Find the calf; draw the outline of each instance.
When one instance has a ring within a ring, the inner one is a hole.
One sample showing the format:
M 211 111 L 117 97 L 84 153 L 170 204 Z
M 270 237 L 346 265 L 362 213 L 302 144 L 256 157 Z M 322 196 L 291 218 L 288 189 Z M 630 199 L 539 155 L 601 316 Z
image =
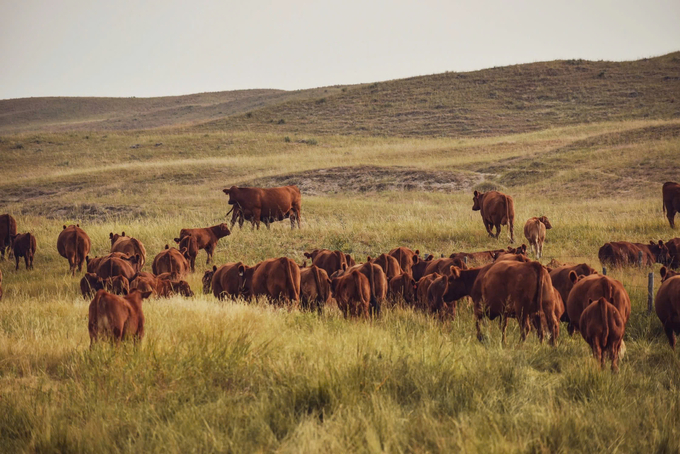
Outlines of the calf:
M 422 277 L 417 283 L 416 296 L 417 294 L 417 307 L 423 310 L 429 310 L 428 297 L 428 292 L 430 285 L 438 278 L 442 276 L 438 273 L 434 273 Z
M 597 301 L 599 298 L 604 297 L 615 306 L 623 319 L 625 325 L 629 318 L 631 310 L 631 304 L 630 299 L 624 287 L 620 282 L 605 275 L 593 274 L 586 276 L 577 276 L 575 272 L 571 271 L 568 277 L 573 281 L 574 285 L 569 294 L 566 304 L 566 309 L 569 322 L 568 330 L 571 335 L 576 330 L 580 330 L 580 321 L 582 313 L 588 305 L 590 301 Z
M 366 276 L 356 268 L 341 276 L 333 278 L 331 282 L 331 288 L 339 309 L 345 317 L 351 316 L 356 317 L 362 316 L 369 318 L 369 311 L 371 295 L 370 285 Z
M 231 234 L 229 227 L 224 223 L 206 228 L 181 229 L 179 237 L 174 239 L 178 243 L 186 236 L 194 236 L 196 240 L 196 246 L 198 250 L 203 249 L 207 252 L 207 259 L 206 264 L 211 262 L 216 245 L 219 239 L 227 236 Z
M 577 276 L 588 276 L 592 274 L 596 274 L 598 272 L 585 263 L 576 265 L 570 266 L 560 266 L 549 271 L 553 287 L 559 292 L 563 302 L 567 302 L 569 294 L 574 286 L 574 282 L 569 277 L 570 272 L 574 271 Z M 561 318 L 561 321 L 570 322 L 566 311 L 564 311 Z
M 662 284 L 656 294 L 655 305 L 656 314 L 660 320 L 670 345 L 673 350 L 675 350 L 676 340 L 676 334 L 680 334 L 680 276 L 669 276 L 665 273 L 662 273 Z
M 330 277 L 337 277 L 356 269 L 366 276 L 369 282 L 370 290 L 370 308 L 377 316 L 380 312 L 382 303 L 386 298 L 388 285 L 386 276 L 382 268 L 378 265 L 371 262 L 371 257 L 369 256 L 364 264 L 358 264 L 343 270 L 337 271 Z
M 128 281 L 132 281 L 135 277 L 137 273 L 136 266 L 140 259 L 139 255 L 135 255 L 134 257 L 125 258 L 113 257 L 106 257 L 101 260 L 95 272 L 100 277 L 104 279 L 111 278 L 118 276 L 124 276 Z
M 473 200 L 472 211 L 480 211 L 484 225 L 489 235 L 498 239 L 501 231 L 501 225 L 508 225 L 510 236 L 510 242 L 514 244 L 514 219 L 515 215 L 514 206 L 514 202 L 512 197 L 496 191 L 489 191 L 485 193 L 481 193 L 475 190 Z M 496 229 L 495 237 L 492 231 L 494 226 Z
M 114 252 L 104 256 L 91 258 L 87 255 L 85 259 L 86 263 L 86 267 L 87 273 L 96 273 L 102 261 L 108 258 L 116 257 L 128 260 L 130 256 L 124 253 L 118 252 Z
M 453 273 L 451 271 L 445 275 L 441 275 L 432 281 L 427 290 L 427 305 L 430 312 L 438 314 L 441 319 L 445 318 L 447 314 L 451 316 L 451 320 L 455 320 L 456 314 L 456 300 L 448 301 L 448 302 L 444 300 L 444 296 L 448 289 L 448 284 L 449 274 Z M 459 269 L 453 266 L 451 268 Z
M 88 329 L 91 341 L 91 347 L 100 336 L 109 336 L 117 343 L 129 337 L 134 337 L 135 340 L 142 340 L 144 333 L 144 317 L 142 309 L 142 300 L 150 296 L 152 292 L 142 292 L 135 290 L 123 297 L 109 293 L 104 290 L 98 290 L 89 307 L 89 314 Z
M 244 273 L 245 265 L 241 262 L 235 263 L 228 263 L 219 267 L 213 266 L 212 270 L 206 271 L 202 279 L 204 293 L 207 294 L 212 291 L 213 295 L 218 299 L 222 300 L 226 297 L 230 297 L 234 299 L 245 293 L 245 286 Z
M 75 276 L 76 267 L 79 273 L 82 269 L 82 265 L 90 250 L 91 244 L 90 240 L 87 234 L 77 224 L 68 226 L 64 225 L 62 232 L 60 232 L 57 242 L 57 248 L 60 255 L 68 260 L 71 273 Z
M 283 300 L 289 302 L 293 302 L 296 306 L 300 299 L 300 270 L 298 265 L 292 260 L 286 257 L 280 257 L 263 261 L 252 267 L 240 266 L 239 273 L 243 273 L 244 285 L 248 297 L 255 297 L 262 295 L 269 297 L 272 300 Z
M 12 247 L 16 263 L 16 270 L 19 269 L 20 256 L 24 258 L 25 265 L 26 269 L 33 269 L 33 261 L 37 246 L 36 238 L 30 233 L 12 235 Z
M 543 246 L 546 235 L 546 230 L 552 228 L 551 224 L 546 216 L 539 217 L 533 217 L 527 220 L 524 227 L 524 234 L 529 243 L 530 246 L 536 257 L 540 258 L 542 256 Z
M 139 259 L 135 265 L 135 271 L 141 271 L 146 261 L 146 250 L 143 244 L 135 238 L 126 236 L 124 231 L 121 235 L 110 232 L 109 236 L 111 243 L 111 253 L 118 252 L 126 254 L 131 257 L 138 255 Z
M 401 266 L 396 258 L 390 255 L 384 253 L 379 256 L 373 259 L 372 262 L 380 266 L 383 270 L 385 274 L 388 281 L 402 272 Z
M 326 271 L 314 265 L 300 270 L 300 290 L 301 304 L 304 309 L 316 309 L 320 314 L 323 309 L 323 306 L 331 299 L 331 282 Z
M 388 284 L 388 294 L 393 298 L 402 297 L 407 304 L 414 304 L 415 300 L 417 285 L 415 281 L 411 275 L 405 272 L 404 272 L 399 275 L 392 278 Z
M 309 253 L 305 251 L 304 256 L 312 260 L 312 264 L 322 269 L 330 276 L 337 271 L 342 269 L 344 263 L 347 267 L 351 266 L 347 259 L 348 255 L 338 250 L 333 251 L 326 249 L 317 249 Z
M 180 239 L 175 237 L 174 241 L 178 243 L 179 250 L 185 251 L 183 254 L 190 264 L 191 271 L 195 273 L 195 261 L 199 250 L 197 238 L 193 235 L 187 235 Z
M 7 214 L 2 214 L 0 217 L 0 259 L 4 261 L 4 257 L 6 249 L 9 249 L 10 260 L 11 259 L 12 247 L 12 237 L 17 234 L 17 226 L 16 221 L 11 215 Z
M 416 264 L 420 261 L 419 255 L 421 251 L 417 250 L 414 251 L 406 247 L 398 247 L 392 250 L 387 254 L 393 257 L 397 260 L 402 271 L 408 274 L 412 274 L 412 266 Z
M 157 275 L 163 273 L 176 273 L 178 277 L 182 277 L 189 273 L 190 265 L 184 254 L 185 250 L 180 251 L 174 248 L 170 248 L 166 243 L 165 249 L 156 255 L 152 264 L 152 272 Z
M 617 308 L 603 297 L 601 297 L 594 302 L 590 298 L 587 306 L 581 315 L 579 323 L 581 333 L 586 342 L 591 346 L 594 355 L 603 368 L 606 360 L 606 353 L 608 353 L 612 360 L 612 372 L 618 372 L 618 363 L 620 350 L 623 342 L 623 338 L 625 330 L 625 321 Z

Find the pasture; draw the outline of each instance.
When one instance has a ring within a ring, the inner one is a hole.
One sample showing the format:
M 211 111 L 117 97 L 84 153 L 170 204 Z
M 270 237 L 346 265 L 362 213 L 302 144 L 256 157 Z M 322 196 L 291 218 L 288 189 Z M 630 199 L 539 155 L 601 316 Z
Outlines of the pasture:
M 222 188 L 237 185 L 298 184 L 303 194 L 302 229 L 291 231 L 288 222 L 274 224 L 270 230 L 236 229 L 218 243 L 215 264 L 241 260 L 252 265 L 263 259 L 285 255 L 302 264 L 304 251 L 320 248 L 341 249 L 361 261 L 401 245 L 436 255 L 507 247 L 507 227 L 497 241 L 486 236 L 479 213 L 471 211 L 473 189 L 499 188 L 516 198 L 515 236 L 521 245 L 524 220 L 546 214 L 552 223 L 541 261 L 586 262 L 600 270 L 596 251 L 606 241 L 666 240 L 675 237 L 661 211 L 661 185 L 680 176 L 680 120 L 637 120 L 581 124 L 485 138 L 413 138 L 278 134 L 273 132 L 165 130 L 118 132 L 21 133 L 0 138 L 0 211 L 14 214 L 20 232 L 31 231 L 39 240 L 34 271 L 13 271 L 13 262 L 0 262 L 5 293 L 0 305 L 0 447 L 9 452 L 155 452 L 220 451 L 345 452 L 349 451 L 596 452 L 677 452 L 680 448 L 680 357 L 670 349 L 655 314 L 647 315 L 647 269 L 612 270 L 609 274 L 623 282 L 632 299 L 632 312 L 625 336 L 627 350 L 618 375 L 600 369 L 580 335 L 569 337 L 563 324 L 557 348 L 539 344 L 534 333 L 521 345 L 516 321 L 510 320 L 507 345 L 502 347 L 497 322 L 487 323 L 488 342 L 477 342 L 471 308 L 461 303 L 456 321 L 444 323 L 398 303 L 373 320 L 347 320 L 331 305 L 320 315 L 272 307 L 266 302 L 220 301 L 200 291 L 206 253 L 198 253 L 197 272 L 188 278 L 196 297 L 145 300 L 146 334 L 140 346 L 89 345 L 86 300 L 55 247 L 61 225 L 79 222 L 92 239 L 92 256 L 109 252 L 109 232 L 126 232 L 146 244 L 148 263 L 183 228 L 223 223 L 228 208 Z M 659 287 L 658 264 L 653 269 Z

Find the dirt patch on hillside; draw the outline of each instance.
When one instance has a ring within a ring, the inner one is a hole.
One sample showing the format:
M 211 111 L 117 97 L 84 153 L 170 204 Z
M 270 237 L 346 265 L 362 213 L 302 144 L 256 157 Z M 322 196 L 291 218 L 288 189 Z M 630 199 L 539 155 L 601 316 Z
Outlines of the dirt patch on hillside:
M 312 195 L 353 192 L 357 193 L 388 191 L 411 191 L 444 192 L 448 193 L 469 190 L 485 178 L 481 175 L 463 172 L 431 171 L 401 167 L 357 166 L 317 169 L 298 173 L 262 178 L 248 182 L 248 186 L 270 187 L 274 186 L 297 185 L 303 194 Z
M 91 204 L 83 203 L 85 204 L 59 205 L 53 205 L 24 206 L 21 211 L 22 214 L 26 214 L 43 216 L 49 219 L 73 219 L 93 221 L 103 221 L 113 219 L 129 219 L 143 217 L 147 214 L 145 210 L 136 207 L 121 205 L 115 205 Z

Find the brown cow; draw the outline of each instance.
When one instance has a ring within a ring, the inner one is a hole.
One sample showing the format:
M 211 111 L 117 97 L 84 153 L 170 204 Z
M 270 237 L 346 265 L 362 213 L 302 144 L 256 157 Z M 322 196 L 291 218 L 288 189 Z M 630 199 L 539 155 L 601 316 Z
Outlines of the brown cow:
M 104 288 L 103 280 L 94 273 L 87 272 L 83 277 L 80 282 L 80 287 L 82 295 L 86 299 L 91 299 L 97 291 Z
M 427 305 L 430 312 L 438 314 L 442 320 L 448 313 L 451 317 L 451 320 L 455 320 L 456 314 L 457 304 L 456 300 L 445 302 L 444 297 L 448 289 L 448 279 L 450 274 L 455 271 L 450 270 L 446 275 L 441 275 L 432 281 L 427 290 Z M 458 267 L 452 266 L 449 268 L 459 269 Z
M 109 293 L 104 290 L 98 290 L 89 307 L 89 314 L 88 329 L 92 345 L 102 335 L 109 336 L 118 343 L 128 337 L 134 337 L 136 341 L 142 339 L 144 334 L 144 317 L 142 309 L 142 300 L 150 296 L 152 292 L 141 292 L 135 289 L 127 295 L 122 297 Z
M 655 309 L 663 327 L 664 331 L 667 336 L 671 348 L 675 351 L 676 339 L 676 334 L 680 334 L 680 276 L 674 276 L 670 277 L 662 273 L 663 282 L 656 295 L 655 304 Z
M 398 247 L 392 250 L 387 254 L 393 257 L 397 260 L 402 271 L 408 274 L 412 274 L 412 266 L 418 263 L 420 259 L 419 256 L 421 251 L 417 250 L 414 251 L 406 247 Z
M 611 304 L 606 298 L 602 297 L 595 301 L 589 299 L 588 304 L 581 315 L 580 322 L 580 332 L 587 343 L 591 346 L 594 356 L 600 363 L 603 368 L 606 360 L 607 352 L 612 360 L 612 372 L 618 372 L 618 365 L 619 355 L 623 342 L 623 338 L 625 330 L 625 321 L 615 305 Z
M 212 270 L 206 271 L 202 279 L 203 285 L 203 289 L 205 294 L 212 292 L 216 298 L 221 300 L 228 296 L 234 299 L 245 293 L 245 282 L 243 273 L 244 265 L 241 261 L 236 263 L 228 263 L 219 267 L 213 266 Z
M 178 243 L 179 250 L 185 251 L 183 255 L 186 257 L 190 264 L 191 271 L 195 273 L 195 261 L 199 250 L 198 243 L 196 236 L 192 235 L 187 235 L 180 239 L 175 237 L 174 241 Z
M 300 299 L 300 270 L 298 265 L 292 260 L 286 257 L 280 257 L 263 261 L 252 267 L 242 266 L 239 267 L 239 273 L 243 272 L 244 284 L 246 294 L 249 298 L 256 297 L 263 294 L 273 300 L 283 300 L 289 302 L 293 301 L 296 306 Z
M 661 283 L 668 279 L 677 275 L 680 275 L 680 272 L 673 271 L 669 269 L 664 266 L 662 266 L 660 270 L 661 279 Z
M 165 249 L 156 255 L 152 264 L 152 272 L 157 275 L 163 273 L 176 273 L 178 277 L 182 277 L 189 273 L 190 265 L 183 253 L 186 251 L 180 251 L 175 248 L 171 248 L 166 243 Z
M 146 261 L 146 250 L 143 244 L 136 238 L 126 236 L 124 232 L 120 235 L 110 232 L 109 236 L 111 243 L 111 253 L 116 252 L 124 253 L 131 257 L 139 254 L 139 260 L 135 265 L 136 271 L 141 271 Z
M 380 314 L 382 302 L 386 299 L 388 287 L 388 282 L 385 274 L 382 268 L 378 265 L 371 262 L 371 257 L 369 256 L 364 264 L 358 264 L 342 270 L 336 271 L 330 278 L 338 277 L 350 272 L 355 269 L 359 271 L 366 276 L 369 282 L 370 290 L 370 308 L 376 315 Z
M 429 310 L 428 297 L 428 293 L 430 285 L 438 278 L 442 276 L 440 274 L 435 272 L 435 273 L 423 276 L 417 283 L 416 294 L 417 307 L 422 310 Z
M 346 262 L 348 267 L 352 267 L 356 265 L 356 263 L 354 259 L 349 255 L 351 254 L 345 254 L 345 256 Z
M 668 249 L 670 258 L 669 267 L 673 269 L 677 269 L 680 268 L 680 238 L 673 238 L 665 243 Z
M 569 322 L 568 330 L 571 335 L 576 330 L 580 330 L 580 319 L 583 312 L 590 300 L 596 301 L 603 296 L 615 306 L 623 318 L 624 324 L 626 324 L 629 318 L 631 310 L 631 304 L 630 299 L 624 287 L 620 282 L 605 275 L 593 274 L 583 277 L 577 276 L 575 272 L 571 271 L 568 276 L 574 284 L 566 303 L 566 309 Z
M 388 284 L 388 294 L 393 298 L 402 297 L 406 303 L 411 304 L 415 303 L 417 284 L 411 275 L 405 272 L 404 272 L 399 275 L 392 278 Z
M 332 278 L 331 283 L 332 292 L 339 309 L 345 317 L 350 316 L 356 317 L 363 316 L 369 318 L 369 311 L 371 295 L 370 283 L 365 275 L 355 268 L 341 276 Z
M 462 269 L 466 269 L 468 268 L 464 261 L 459 258 L 441 258 L 428 261 L 428 264 L 423 272 L 423 276 L 435 273 L 442 275 L 449 275 L 451 272 L 451 266 L 455 266 Z
M 130 290 L 137 289 L 141 291 L 151 291 L 157 297 L 161 297 L 168 298 L 176 294 L 187 297 L 191 297 L 194 295 L 186 281 L 178 279 L 177 275 L 166 273 L 156 276 L 151 273 L 144 272 L 140 272 L 130 284 Z
M 385 273 L 386 277 L 388 281 L 402 272 L 402 269 L 397 259 L 391 255 L 385 254 L 384 253 L 379 256 L 373 259 L 372 262 L 378 265 L 382 268 Z
M 514 202 L 512 197 L 496 191 L 489 191 L 485 193 L 481 193 L 475 190 L 473 200 L 472 211 L 480 211 L 485 227 L 489 235 L 498 239 L 501 231 L 501 225 L 508 225 L 510 234 L 510 242 L 514 244 L 514 218 L 515 214 L 514 207 Z M 496 234 L 492 234 L 492 229 L 495 225 L 496 230 Z
M 347 261 L 348 255 L 338 250 L 332 251 L 325 249 L 317 249 L 309 253 L 305 251 L 304 256 L 312 260 L 312 264 L 324 270 L 330 276 L 337 271 L 342 269 L 344 263 L 348 267 L 352 266 Z
M 195 237 L 198 250 L 205 249 L 207 256 L 206 264 L 210 263 L 218 240 L 231 234 L 231 232 L 227 224 L 224 223 L 206 228 L 182 229 L 181 230 L 178 238 L 174 238 L 175 242 L 180 243 L 183 238 L 190 235 Z
M 543 245 L 546 235 L 546 230 L 553 227 L 546 216 L 542 216 L 540 217 L 533 217 L 527 220 L 524 227 L 524 234 L 529 243 L 531 249 L 537 258 L 542 257 Z
M 431 261 L 434 259 L 434 256 L 430 254 L 423 260 L 419 260 L 416 264 L 412 265 L 411 269 L 411 273 L 415 281 L 417 282 L 426 274 L 424 274 Z
M 448 258 L 455 259 L 459 259 L 468 266 L 473 264 L 479 266 L 487 264 L 494 261 L 498 255 L 506 252 L 506 250 L 501 249 L 499 250 L 494 250 L 475 252 L 470 253 L 464 252 L 460 252 L 451 254 Z
M 17 234 L 17 227 L 16 220 L 9 214 L 2 214 L 0 217 L 0 259 L 4 260 L 5 250 L 9 249 L 10 260 L 11 259 L 12 247 L 12 236 Z
M 503 344 L 505 341 L 505 333 L 507 326 L 507 318 L 512 317 L 517 318 L 520 328 L 522 342 L 526 339 L 526 335 L 530 330 L 532 317 L 538 317 L 540 327 L 537 331 L 538 338 L 542 341 L 546 327 L 551 333 L 551 344 L 555 345 L 559 332 L 559 320 L 555 318 L 556 295 L 560 294 L 554 291 L 547 269 L 538 262 L 520 262 L 502 261 L 494 264 L 485 274 L 482 284 L 482 299 L 485 305 L 485 311 L 490 319 L 500 315 Z M 478 314 L 476 309 L 475 314 L 479 319 L 483 314 Z M 478 339 L 481 334 L 478 330 Z
M 667 217 L 671 228 L 675 228 L 674 222 L 675 214 L 680 211 L 680 184 L 673 182 L 665 182 L 662 189 L 663 203 L 663 210 Z
M 33 261 L 37 246 L 36 238 L 30 233 L 12 235 L 12 247 L 16 263 L 16 270 L 18 270 L 20 258 L 23 257 L 25 263 L 26 269 L 33 269 Z
M 570 266 L 563 266 L 549 270 L 550 275 L 553 286 L 560 294 L 563 302 L 567 302 L 569 294 L 574 286 L 574 282 L 570 279 L 569 275 L 571 271 L 575 272 L 577 276 L 588 276 L 592 274 L 596 274 L 598 272 L 585 263 L 576 265 Z M 568 315 L 564 310 L 561 319 L 562 321 L 569 322 Z
M 124 276 L 128 281 L 132 281 L 135 277 L 137 273 L 136 266 L 139 260 L 139 256 L 135 255 L 134 257 L 125 258 L 113 257 L 106 257 L 101 260 L 95 272 L 97 275 L 103 279 L 112 278 L 118 276 Z
M 124 253 L 118 252 L 114 252 L 104 256 L 91 258 L 87 255 L 85 259 L 86 261 L 86 269 L 88 273 L 96 273 L 98 269 L 101 262 L 105 259 L 115 257 L 127 260 L 129 260 L 130 256 Z
M 295 227 L 295 221 L 300 229 L 301 213 L 301 193 L 296 185 L 282 187 L 270 188 L 241 188 L 234 186 L 228 189 L 223 189 L 224 193 L 229 196 L 229 204 L 239 209 L 245 219 L 250 220 L 253 228 L 259 229 L 261 220 L 269 228 L 271 222 L 280 221 L 286 218 L 290 218 L 291 224 L 291 229 Z M 234 218 L 232 218 L 232 229 L 234 225 Z
M 316 309 L 318 313 L 322 313 L 323 307 L 331 298 L 331 282 L 326 271 L 314 265 L 300 270 L 300 289 L 301 305 L 303 309 Z
M 68 260 L 72 275 L 75 275 L 76 269 L 80 272 L 84 261 L 90 250 L 91 241 L 85 231 L 80 228 L 79 224 L 67 226 L 64 224 L 62 232 L 60 232 L 57 243 L 57 248 L 60 255 Z
M 616 267 L 621 267 L 629 265 L 634 265 L 639 263 L 639 255 L 642 251 L 642 264 L 645 266 L 652 266 L 656 263 L 667 264 L 671 262 L 670 254 L 667 246 L 660 239 L 657 244 L 652 241 L 648 244 L 624 242 L 612 242 L 606 243 L 599 249 L 598 254 L 599 259 L 602 265 Z

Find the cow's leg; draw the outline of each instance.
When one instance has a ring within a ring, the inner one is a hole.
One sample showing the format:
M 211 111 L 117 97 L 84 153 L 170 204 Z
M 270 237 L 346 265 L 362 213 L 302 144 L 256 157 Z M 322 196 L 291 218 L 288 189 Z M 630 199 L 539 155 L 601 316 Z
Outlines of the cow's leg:
M 619 359 L 619 352 L 621 344 L 619 343 L 622 341 L 618 341 L 612 348 L 611 354 L 612 358 L 612 364 L 611 369 L 613 373 L 618 373 L 619 371 L 618 363 Z
M 593 339 L 592 350 L 595 358 L 599 363 L 602 368 L 603 360 L 603 353 L 600 345 L 600 341 L 599 336 L 595 336 Z
M 76 260 L 75 256 L 69 256 L 68 258 L 69 266 L 69 270 L 73 276 L 75 275 L 76 265 Z
M 30 268 L 28 267 L 32 268 L 31 261 L 31 259 L 30 254 L 27 254 L 24 258 L 26 269 L 27 270 Z
M 671 206 L 667 206 L 667 217 L 671 228 L 675 228 L 674 221 L 674 219 L 676 214 L 676 210 Z
M 484 315 L 484 313 L 481 307 L 481 305 L 476 303 L 474 306 L 475 323 L 477 334 L 477 338 L 480 342 L 483 341 L 484 337 L 481 331 L 481 321 Z
M 495 224 L 496 234 L 495 233 L 495 238 L 498 239 L 500 235 L 501 231 L 501 225 L 499 224 Z
M 206 264 L 208 264 L 212 261 L 213 257 L 214 250 L 216 245 L 214 244 L 210 244 L 206 245 L 205 250 L 207 255 Z M 196 259 L 192 259 L 192 261 L 194 260 Z M 193 269 L 193 264 L 192 267 Z
M 539 310 L 539 325 L 537 328 L 537 334 L 539 339 L 542 344 L 543 342 L 545 337 L 545 333 L 548 329 L 547 322 L 545 314 L 542 310 Z
M 300 229 L 301 217 L 301 208 L 299 207 L 295 209 L 296 216 L 296 220 L 298 229 Z
M 260 225 L 261 219 L 260 220 L 261 214 L 261 210 L 259 209 L 253 209 L 252 212 L 254 225 L 256 225 L 258 230 L 260 229 Z
M 676 336 L 674 330 L 673 324 L 667 321 L 664 325 L 664 330 L 667 337 L 670 345 L 673 350 L 675 350 L 676 342 Z
M 494 236 L 492 230 L 493 224 L 483 219 L 484 225 L 486 230 L 489 235 L 489 236 L 493 237 Z
M 501 319 L 499 323 L 501 324 L 502 340 L 502 344 L 506 346 L 506 335 L 508 323 L 508 318 L 506 314 L 505 313 L 501 315 Z
M 15 260 L 16 264 L 15 271 L 17 271 L 19 270 L 19 266 L 20 258 L 18 255 L 15 255 Z
M 573 336 L 575 329 L 575 327 L 572 322 L 568 322 L 567 330 L 569 335 L 572 336 Z
M 552 316 L 550 317 L 552 325 L 551 328 L 551 341 L 550 341 L 552 346 L 556 346 L 557 340 L 559 336 L 559 332 L 560 328 L 559 320 L 552 314 Z
M 0 242 L 0 260 L 4 261 L 5 259 L 5 252 L 6 246 L 5 248 L 4 242 Z
M 514 226 L 513 222 L 509 221 L 508 223 L 508 227 L 510 235 L 510 243 L 515 243 L 514 234 Z

